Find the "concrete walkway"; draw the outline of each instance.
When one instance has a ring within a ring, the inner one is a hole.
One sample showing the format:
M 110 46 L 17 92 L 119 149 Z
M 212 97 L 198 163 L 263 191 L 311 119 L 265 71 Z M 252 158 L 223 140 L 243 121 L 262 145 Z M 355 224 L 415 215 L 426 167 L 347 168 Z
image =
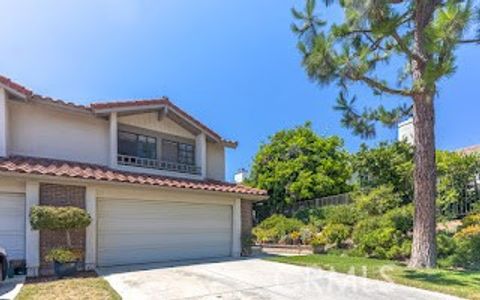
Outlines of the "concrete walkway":
M 152 264 L 136 266 L 101 268 L 98 271 L 124 299 L 253 299 L 300 299 L 304 300 L 315 299 L 356 299 L 360 300 L 385 299 L 424 299 L 428 300 L 443 299 L 457 299 L 457 298 L 441 294 L 384 282 L 315 269 L 266 261 L 259 259 L 188 262 L 183 265 L 161 264 Z

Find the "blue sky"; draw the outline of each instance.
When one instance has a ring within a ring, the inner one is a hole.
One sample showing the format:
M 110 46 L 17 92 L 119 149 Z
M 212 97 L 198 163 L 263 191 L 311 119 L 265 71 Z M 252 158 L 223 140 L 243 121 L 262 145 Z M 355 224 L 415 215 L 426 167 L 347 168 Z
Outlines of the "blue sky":
M 231 179 L 233 172 L 240 167 L 248 167 L 261 142 L 278 130 L 312 121 L 314 129 L 321 135 L 339 135 L 344 139 L 347 149 L 354 152 L 363 141 L 340 126 L 338 113 L 332 110 L 337 92 L 336 86 L 319 87 L 309 81 L 300 65 L 300 56 L 296 49 L 296 39 L 290 30 L 291 18 L 290 9 L 293 5 L 300 6 L 303 1 L 245 0 L 218 0 L 190 1 L 186 0 L 140 1 L 136 0 L 82 1 L 33 1 L 2 1 L 0 12 L 0 27 L 2 31 L 2 41 L 0 49 L 0 73 L 9 77 L 44 95 L 84 104 L 96 101 L 159 97 L 165 95 L 181 107 L 226 137 L 239 140 L 239 148 L 227 152 L 227 178 Z M 452 149 L 480 143 L 479 109 L 480 59 L 480 46 L 463 46 L 459 51 L 457 74 L 440 84 L 437 105 L 437 148 Z M 383 129 L 371 143 L 394 139 L 397 131 Z M 358 88 L 360 97 L 368 100 L 371 95 Z

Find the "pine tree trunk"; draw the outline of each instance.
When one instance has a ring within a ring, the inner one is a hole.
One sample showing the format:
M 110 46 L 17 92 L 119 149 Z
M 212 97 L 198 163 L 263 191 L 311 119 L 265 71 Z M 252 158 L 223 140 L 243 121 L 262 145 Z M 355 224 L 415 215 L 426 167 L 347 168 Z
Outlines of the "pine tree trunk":
M 417 268 L 434 267 L 436 264 L 436 208 L 435 204 L 436 192 L 435 140 L 434 133 L 434 101 L 433 94 L 424 93 L 414 96 L 414 125 L 415 155 L 414 188 L 414 201 L 415 207 L 412 252 L 409 266 Z

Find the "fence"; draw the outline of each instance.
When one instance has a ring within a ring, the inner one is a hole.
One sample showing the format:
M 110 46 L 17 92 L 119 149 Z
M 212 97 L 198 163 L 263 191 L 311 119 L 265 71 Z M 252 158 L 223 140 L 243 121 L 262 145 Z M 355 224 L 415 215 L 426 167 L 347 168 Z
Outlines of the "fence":
M 447 206 L 439 210 L 439 213 L 443 216 L 453 219 L 460 219 L 464 217 L 474 210 L 478 204 L 480 206 L 480 200 L 476 198 L 470 197 L 469 198 L 461 199 L 456 202 L 448 204 Z
M 291 206 L 283 210 L 283 214 L 287 216 L 292 216 L 296 212 L 302 209 L 309 208 L 316 208 L 325 206 L 336 205 L 348 204 L 352 201 L 349 193 L 343 194 L 328 196 L 316 199 L 308 200 L 297 202 Z M 257 202 L 254 207 L 254 216 L 255 224 L 257 224 L 266 218 L 270 216 L 273 212 L 270 211 L 268 207 L 261 202 Z
M 296 212 L 303 209 L 310 208 L 317 208 L 327 206 L 331 206 L 348 204 L 352 201 L 349 193 L 343 193 L 345 194 L 334 195 L 310 200 L 306 200 L 297 202 L 283 212 L 285 215 L 292 216 Z
M 348 204 L 352 202 L 351 194 L 347 193 L 337 195 L 329 196 L 316 199 L 300 201 L 283 210 L 283 214 L 290 217 L 294 215 L 297 211 L 308 208 L 317 208 L 327 206 L 341 205 Z M 452 203 L 445 207 L 437 207 L 437 213 L 442 216 L 452 219 L 460 219 L 471 213 L 476 206 L 480 206 L 480 198 L 477 193 L 474 194 Z M 257 224 L 264 219 L 268 217 L 273 213 L 261 201 L 254 206 L 254 214 L 255 224 Z

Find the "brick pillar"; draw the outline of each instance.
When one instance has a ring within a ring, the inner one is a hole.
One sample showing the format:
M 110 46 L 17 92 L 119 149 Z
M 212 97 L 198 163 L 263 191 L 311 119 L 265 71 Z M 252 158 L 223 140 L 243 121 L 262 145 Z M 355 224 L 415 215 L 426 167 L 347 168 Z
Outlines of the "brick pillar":
M 241 228 L 241 230 L 242 236 L 251 234 L 251 231 L 253 226 L 252 201 L 244 200 L 242 200 L 241 205 L 242 230 Z
M 245 247 L 244 243 L 247 238 L 250 238 L 253 225 L 252 205 L 252 201 L 245 200 L 241 200 L 241 228 L 242 250 L 242 255 L 245 256 L 249 256 L 250 254 L 250 247 Z
M 85 187 L 42 183 L 40 186 L 40 205 L 63 206 L 72 206 L 84 209 L 86 208 L 85 201 Z M 45 256 L 51 248 L 60 247 L 65 247 L 67 242 L 65 233 L 57 231 L 40 230 L 40 275 L 51 275 L 53 272 L 52 263 L 45 262 Z M 85 229 L 71 230 L 71 237 L 72 247 L 75 249 L 81 249 L 85 254 L 85 240 L 86 238 Z

